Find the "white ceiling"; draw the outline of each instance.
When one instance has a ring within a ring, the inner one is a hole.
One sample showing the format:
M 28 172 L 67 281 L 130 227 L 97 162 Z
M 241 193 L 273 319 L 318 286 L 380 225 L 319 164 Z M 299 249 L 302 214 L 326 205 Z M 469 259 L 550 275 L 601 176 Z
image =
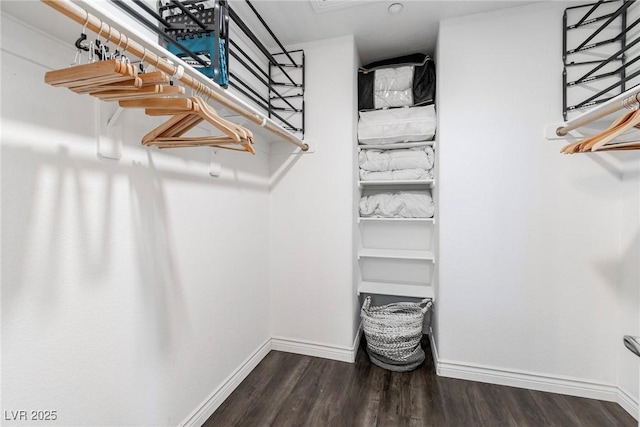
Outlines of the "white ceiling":
M 530 4 L 536 2 L 514 0 L 506 1 L 408 0 L 303 0 L 274 1 L 270 0 L 253 0 L 252 3 L 282 42 L 286 45 L 323 39 L 351 34 L 355 34 L 356 44 L 363 64 L 376 60 L 417 52 L 434 54 L 439 21 L 446 18 L 468 15 Z M 270 47 L 276 47 L 266 32 L 261 31 L 261 25 L 242 0 L 231 0 L 230 4 L 250 25 Z M 393 15 L 388 12 L 389 5 L 400 1 L 405 6 L 399 14 Z M 320 13 L 315 10 L 319 8 L 317 3 L 328 5 Z

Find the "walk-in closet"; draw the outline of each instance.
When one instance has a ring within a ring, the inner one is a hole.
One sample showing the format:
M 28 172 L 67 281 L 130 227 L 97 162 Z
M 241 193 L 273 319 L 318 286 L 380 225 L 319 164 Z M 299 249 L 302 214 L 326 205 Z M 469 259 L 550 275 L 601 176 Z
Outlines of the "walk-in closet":
M 0 4 L 1 271 L 0 294 L 0 426 L 118 426 L 637 426 L 640 415 L 640 6 L 633 0 L 542 1 L 222 0 L 3 0 Z

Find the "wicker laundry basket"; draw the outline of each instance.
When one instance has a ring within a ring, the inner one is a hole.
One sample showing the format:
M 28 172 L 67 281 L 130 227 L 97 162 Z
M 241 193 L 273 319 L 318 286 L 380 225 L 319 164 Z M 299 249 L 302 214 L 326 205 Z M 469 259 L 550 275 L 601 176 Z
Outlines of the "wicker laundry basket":
M 430 310 L 433 304 L 432 300 L 428 298 L 418 303 L 404 302 L 393 303 L 381 306 L 371 306 L 371 297 L 366 297 L 361 310 L 361 316 L 365 335 L 367 342 L 367 351 L 373 363 L 387 369 L 397 371 L 405 371 L 417 368 L 424 360 L 424 352 L 420 346 L 422 335 L 424 315 Z

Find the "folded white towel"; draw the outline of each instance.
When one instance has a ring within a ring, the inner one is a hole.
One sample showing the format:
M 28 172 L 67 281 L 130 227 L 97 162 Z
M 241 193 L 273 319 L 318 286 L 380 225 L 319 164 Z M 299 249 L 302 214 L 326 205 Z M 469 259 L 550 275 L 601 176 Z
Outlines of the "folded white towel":
M 386 171 L 368 171 L 360 169 L 360 179 L 364 181 L 376 181 L 399 180 L 427 180 L 433 178 L 432 170 L 428 170 L 416 168 L 414 169 L 405 169 Z
M 382 193 L 374 194 L 362 197 L 359 204 L 360 217 L 387 217 L 391 218 L 395 217 L 408 218 L 428 218 L 433 217 L 435 209 L 434 203 L 430 192 L 417 192 L 404 191 L 392 193 Z
M 374 172 L 407 169 L 422 169 L 427 170 L 432 169 L 434 162 L 434 151 L 432 146 L 422 146 L 420 147 L 414 147 L 407 149 L 383 150 L 373 149 L 361 150 L 359 154 L 359 165 L 361 169 Z
M 404 67 L 376 69 L 375 71 L 374 88 L 374 92 L 387 91 L 402 91 L 408 89 L 412 89 L 413 85 L 414 66 L 402 66 Z

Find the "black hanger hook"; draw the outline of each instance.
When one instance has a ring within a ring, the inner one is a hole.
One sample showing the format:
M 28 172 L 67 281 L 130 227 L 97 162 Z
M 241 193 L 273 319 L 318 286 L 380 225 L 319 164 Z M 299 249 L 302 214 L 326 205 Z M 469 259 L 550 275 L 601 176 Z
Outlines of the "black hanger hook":
M 82 44 L 83 41 L 87 40 L 87 36 L 83 31 L 80 36 L 75 42 L 75 46 L 78 50 L 89 51 L 89 47 L 85 45 Z
M 100 60 L 107 60 L 108 58 L 109 47 L 105 44 L 103 45 L 98 38 L 97 40 L 96 38 L 95 46 L 96 46 L 95 50 L 95 54 L 97 55 Z

